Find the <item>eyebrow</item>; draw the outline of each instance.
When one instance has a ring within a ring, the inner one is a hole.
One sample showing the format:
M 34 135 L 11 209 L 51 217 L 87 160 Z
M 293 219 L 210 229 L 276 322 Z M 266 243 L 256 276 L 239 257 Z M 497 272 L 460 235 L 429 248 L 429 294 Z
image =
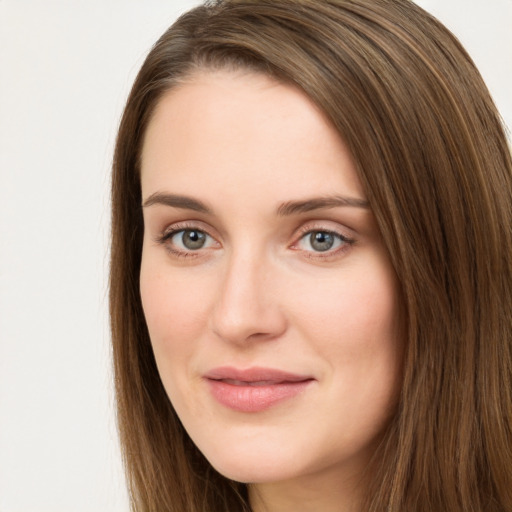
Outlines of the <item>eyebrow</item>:
M 285 216 L 302 213 L 306 213 L 314 210 L 339 207 L 345 206 L 369 209 L 369 203 L 365 200 L 357 198 L 342 196 L 328 196 L 326 197 L 312 198 L 305 200 L 284 202 L 278 209 L 278 215 Z
M 148 197 L 143 203 L 143 207 L 148 207 L 157 204 L 172 207 L 197 211 L 198 212 L 208 214 L 212 214 L 211 209 L 206 206 L 203 202 L 187 196 L 156 192 Z
M 281 204 L 277 210 L 278 216 L 287 216 L 295 214 L 306 213 L 314 210 L 347 206 L 368 209 L 369 205 L 368 201 L 357 198 L 342 196 L 328 196 L 324 197 L 312 198 L 304 200 L 290 201 Z M 183 209 L 191 210 L 206 214 L 212 214 L 212 210 L 204 203 L 192 197 L 166 193 L 156 192 L 149 196 L 143 203 L 143 207 L 148 207 L 156 204 Z

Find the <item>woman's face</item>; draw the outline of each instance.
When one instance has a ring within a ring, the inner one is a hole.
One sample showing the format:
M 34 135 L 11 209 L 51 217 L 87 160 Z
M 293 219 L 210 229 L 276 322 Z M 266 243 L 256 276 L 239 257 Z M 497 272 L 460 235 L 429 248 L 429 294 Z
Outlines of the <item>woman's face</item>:
M 400 383 L 402 349 L 398 336 L 398 298 L 396 278 L 347 148 L 323 115 L 299 90 L 256 73 L 202 72 L 166 94 L 160 102 L 146 132 L 142 157 L 142 189 L 145 230 L 140 280 L 142 301 L 161 381 L 187 432 L 212 465 L 221 473 L 237 481 L 265 483 L 313 477 L 349 478 L 364 468 L 394 410 Z

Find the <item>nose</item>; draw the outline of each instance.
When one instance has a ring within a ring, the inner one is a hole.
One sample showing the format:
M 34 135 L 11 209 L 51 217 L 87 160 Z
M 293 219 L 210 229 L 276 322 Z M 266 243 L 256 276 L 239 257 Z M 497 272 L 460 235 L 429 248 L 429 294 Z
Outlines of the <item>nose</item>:
M 213 332 L 223 340 L 231 343 L 244 344 L 250 341 L 276 339 L 286 331 L 286 317 L 280 301 L 279 293 L 272 282 L 273 271 L 270 264 L 264 259 L 253 254 L 244 255 L 234 255 L 227 261 L 223 276 L 220 281 L 219 290 L 211 318 Z

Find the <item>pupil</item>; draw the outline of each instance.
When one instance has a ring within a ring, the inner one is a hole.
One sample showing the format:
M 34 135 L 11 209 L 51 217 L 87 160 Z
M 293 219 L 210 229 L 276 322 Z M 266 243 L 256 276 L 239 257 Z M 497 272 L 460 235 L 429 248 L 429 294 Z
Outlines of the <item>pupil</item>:
M 325 232 L 315 232 L 310 235 L 310 242 L 312 247 L 317 251 L 323 252 L 329 250 L 333 246 L 334 242 L 334 238 L 332 234 Z
M 186 230 L 183 234 L 182 239 L 183 243 L 186 248 L 191 250 L 198 249 L 202 248 L 205 242 L 206 237 L 205 234 L 199 231 L 191 230 Z

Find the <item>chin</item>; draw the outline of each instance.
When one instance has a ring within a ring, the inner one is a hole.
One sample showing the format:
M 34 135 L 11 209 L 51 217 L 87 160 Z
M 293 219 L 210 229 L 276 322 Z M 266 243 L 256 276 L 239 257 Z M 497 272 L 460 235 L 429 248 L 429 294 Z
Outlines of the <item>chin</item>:
M 298 470 L 297 457 L 289 457 L 288 454 L 279 454 L 278 450 L 273 450 L 266 446 L 260 449 L 258 448 L 252 450 L 233 447 L 228 448 L 224 447 L 218 451 L 204 450 L 203 453 L 215 470 L 225 477 L 238 482 L 245 483 L 266 483 L 280 481 L 290 479 L 297 475 Z
M 275 461 L 270 460 L 265 464 L 257 466 L 247 464 L 235 463 L 212 465 L 216 471 L 228 479 L 238 482 L 248 484 L 258 484 L 276 482 L 290 479 L 296 476 L 290 471 L 284 471 L 278 465 L 276 468 Z

